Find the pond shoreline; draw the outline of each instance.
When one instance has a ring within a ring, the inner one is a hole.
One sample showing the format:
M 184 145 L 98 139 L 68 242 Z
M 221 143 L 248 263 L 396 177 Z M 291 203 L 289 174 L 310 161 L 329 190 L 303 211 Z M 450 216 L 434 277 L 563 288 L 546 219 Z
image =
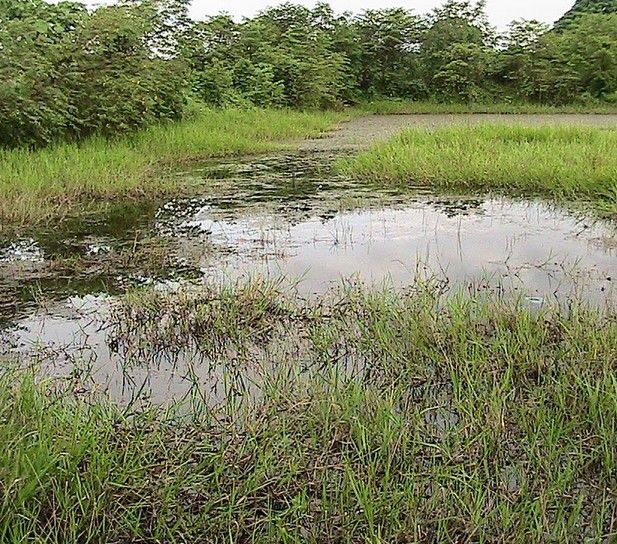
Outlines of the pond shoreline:
M 0 354 L 0 466 L 8 468 L 0 478 L 5 498 L 0 516 L 0 534 L 56 534 L 56 541 L 163 542 L 349 542 L 369 538 L 374 542 L 470 540 L 502 541 L 605 541 L 615 536 L 617 412 L 617 239 L 615 225 L 540 199 L 439 192 L 425 186 L 412 187 L 350 178 L 335 168 L 336 160 L 396 133 L 409 118 L 392 123 L 376 117 L 351 120 L 334 133 L 266 155 L 221 159 L 183 166 L 174 183 L 196 189 L 189 195 L 118 204 L 113 212 L 43 229 L 0 245 Z

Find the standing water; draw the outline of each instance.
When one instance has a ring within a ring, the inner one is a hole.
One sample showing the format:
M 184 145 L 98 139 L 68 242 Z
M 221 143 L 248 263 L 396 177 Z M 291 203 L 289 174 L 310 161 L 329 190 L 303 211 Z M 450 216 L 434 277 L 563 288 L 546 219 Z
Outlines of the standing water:
M 0 243 L 0 311 L 4 350 L 11 353 L 38 352 L 62 375 L 73 373 L 77 364 L 88 368 L 96 383 L 127 403 L 147 390 L 149 398 L 159 402 L 187 394 L 196 377 L 191 355 L 184 353 L 173 361 L 158 358 L 156 365 L 133 367 L 128 373 L 122 365 L 122 355 L 111 349 L 105 321 L 115 295 L 131 286 L 147 284 L 168 289 L 185 283 L 232 282 L 255 276 L 282 278 L 303 296 L 312 297 L 350 279 L 370 285 L 406 286 L 418 278 L 436 278 L 442 282 L 489 290 L 517 292 L 533 306 L 582 298 L 600 306 L 614 301 L 614 280 L 617 275 L 617 241 L 614 224 L 577 216 L 543 201 L 479 196 L 436 194 L 419 187 L 385 186 L 343 178 L 332 171 L 333 155 L 315 149 L 288 155 L 212 162 L 179 174 L 184 182 L 199 186 L 199 196 L 112 209 L 106 217 L 69 223 L 63 231 L 41 231 L 26 238 Z M 217 365 L 205 365 L 197 371 L 201 382 L 216 385 L 223 372 Z

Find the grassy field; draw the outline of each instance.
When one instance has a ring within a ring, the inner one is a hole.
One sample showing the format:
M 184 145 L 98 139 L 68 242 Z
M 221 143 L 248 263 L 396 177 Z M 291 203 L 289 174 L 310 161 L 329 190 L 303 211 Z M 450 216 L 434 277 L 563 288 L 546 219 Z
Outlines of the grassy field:
M 329 112 L 302 113 L 285 110 L 257 110 L 204 110 L 193 119 L 142 131 L 131 137 L 114 140 L 90 139 L 80 144 L 72 143 L 60 144 L 33 152 L 26 149 L 0 152 L 0 224 L 25 224 L 59 218 L 83 208 L 118 197 L 151 196 L 168 191 L 181 189 L 170 173 L 171 168 L 183 162 L 198 160 L 206 157 L 259 152 L 270 150 L 287 141 L 318 134 L 328 130 L 347 115 Z
M 339 162 L 338 167 L 345 174 L 388 182 L 426 185 L 442 189 L 469 191 L 484 191 L 499 190 L 515 194 L 542 195 L 569 202 L 589 202 L 600 212 L 613 217 L 617 215 L 617 130 L 569 127 L 533 127 L 488 125 L 411 129 L 354 157 Z
M 262 152 L 274 149 L 289 141 L 319 134 L 330 129 L 339 121 L 368 113 L 416 113 L 475 112 L 544 113 L 594 111 L 589 108 L 553 108 L 504 105 L 449 105 L 388 101 L 379 101 L 341 112 L 295 112 L 287 110 L 203 110 L 191 119 L 138 132 L 131 137 L 112 140 L 94 138 L 81 143 L 58 144 L 41 150 L 0 150 L 0 225 L 6 227 L 61 220 L 67 215 L 99 208 L 112 199 L 151 196 L 184 190 L 172 174 L 179 164 L 209 157 Z M 552 179 L 536 180 L 539 187 L 555 178 L 555 185 L 569 185 L 572 177 L 577 175 L 589 155 L 593 153 L 593 170 L 612 168 L 612 160 L 599 157 L 605 151 L 614 152 L 615 136 L 573 129 L 541 135 L 533 134 L 532 139 L 546 141 L 545 151 L 551 165 L 521 169 L 519 159 L 545 159 L 539 142 L 535 151 L 530 144 L 523 151 L 525 137 L 521 131 L 496 135 L 489 129 L 483 134 L 465 129 L 453 130 L 436 135 L 408 133 L 345 166 L 346 171 L 392 179 L 398 176 L 425 175 L 433 180 L 439 175 L 438 184 L 447 185 L 469 173 L 459 161 L 453 163 L 451 159 L 469 133 L 480 154 L 493 145 L 492 138 L 497 137 L 499 157 L 507 171 L 512 163 L 520 166 L 512 172 L 521 175 L 518 185 L 533 185 L 526 180 L 535 176 L 539 168 L 544 179 L 549 173 Z M 409 150 L 433 157 L 433 169 L 410 170 Z M 497 158 L 490 149 L 490 156 L 477 167 Z M 562 167 L 557 161 L 558 156 L 566 157 Z M 464 180 L 467 185 L 474 185 L 474 177 Z M 450 145 L 444 146 L 445 139 L 451 139 Z M 568 167 L 575 162 L 574 172 Z M 565 180 L 557 179 L 564 172 Z
M 135 542 L 353 543 L 436 542 L 611 542 L 617 535 L 617 316 L 577 306 L 531 311 L 522 304 L 480 293 L 440 293 L 428 284 L 397 293 L 350 288 L 307 305 L 273 286 L 259 282 L 228 288 L 166 294 L 147 291 L 130 294 L 116 311 L 125 340 L 138 334 L 142 347 L 157 349 L 180 338 L 197 343 L 208 354 L 235 353 L 226 361 L 230 372 L 260 365 L 260 393 L 252 401 L 230 398 L 220 409 L 194 411 L 187 419 L 185 407 L 125 412 L 105 399 L 72 395 L 72 387 L 37 381 L 28 373 L 5 370 L 0 378 L 0 542 L 74 543 Z
M 434 102 L 388 99 L 380 99 L 359 104 L 356 109 L 367 113 L 384 114 L 464 114 L 468 113 L 485 114 L 556 114 L 561 113 L 570 114 L 617 114 L 617 104 L 601 103 L 590 103 L 586 104 L 554 106 L 529 103 L 510 103 L 506 102 L 484 103 L 438 103 Z

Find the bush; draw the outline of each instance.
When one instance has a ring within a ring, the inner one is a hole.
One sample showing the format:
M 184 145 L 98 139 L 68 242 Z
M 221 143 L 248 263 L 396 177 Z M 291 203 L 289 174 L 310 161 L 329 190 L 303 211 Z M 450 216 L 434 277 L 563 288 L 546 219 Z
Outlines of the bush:
M 162 120 L 176 119 L 181 115 L 185 100 L 183 64 L 179 60 L 157 57 L 147 43 L 159 12 L 144 4 L 123 4 L 87 12 L 80 5 L 64 3 L 52 7 L 41 0 L 19 1 L 0 4 L 0 20 L 4 21 L 0 35 L 0 79 L 5 83 L 0 88 L 0 144 L 5 147 L 40 146 L 58 139 L 83 137 L 94 133 L 108 135 L 131 131 Z

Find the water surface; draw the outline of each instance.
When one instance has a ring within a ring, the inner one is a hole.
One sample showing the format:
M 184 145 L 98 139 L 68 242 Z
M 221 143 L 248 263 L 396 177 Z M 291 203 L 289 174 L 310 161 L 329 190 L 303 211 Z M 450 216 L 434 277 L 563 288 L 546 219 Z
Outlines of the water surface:
M 25 238 L 0 242 L 0 314 L 4 321 L 3 340 L 4 352 L 40 352 L 49 372 L 76 379 L 76 389 L 100 388 L 126 403 L 143 397 L 159 402 L 191 394 L 196 380 L 215 399 L 229 393 L 222 361 L 206 361 L 190 350 L 181 354 L 160 354 L 148 364 L 127 368 L 121 352 L 110 350 L 106 316 L 114 296 L 130 286 L 148 284 L 160 289 L 212 281 L 234 281 L 251 276 L 283 277 L 305 298 L 317 295 L 348 279 L 372 285 L 406 286 L 419 277 L 435 277 L 445 283 L 518 294 L 535 307 L 555 301 L 566 304 L 575 297 L 601 306 L 615 302 L 614 280 L 617 275 L 617 238 L 614 224 L 579 216 L 543 201 L 472 195 L 434 194 L 424 188 L 380 185 L 347 179 L 332 172 L 333 155 L 312 150 L 288 155 L 211 162 L 178 174 L 186 182 L 199 187 L 198 196 L 111 207 L 106 217 L 76 218 L 63 229 L 34 232 Z M 80 373 L 88 376 L 88 381 L 78 379 Z

